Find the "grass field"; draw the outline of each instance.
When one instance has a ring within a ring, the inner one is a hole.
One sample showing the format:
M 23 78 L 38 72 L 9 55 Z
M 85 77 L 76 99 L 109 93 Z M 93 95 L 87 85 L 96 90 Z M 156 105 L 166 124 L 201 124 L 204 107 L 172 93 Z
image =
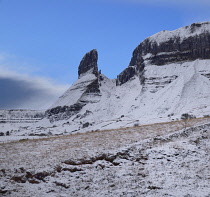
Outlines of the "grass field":
M 204 135 L 199 132 L 205 129 L 197 129 L 194 135 L 192 131 L 186 138 L 182 133 L 190 128 L 210 123 L 210 118 L 191 119 L 186 122 L 182 121 L 176 121 L 164 123 L 160 123 L 129 128 L 82 133 L 29 140 L 23 140 L 5 143 L 0 143 L 0 174 L 1 178 L 0 185 L 2 191 L 7 191 L 4 196 L 27 196 L 26 193 L 29 192 L 28 196 L 47 196 L 46 192 L 54 187 L 56 192 L 50 192 L 49 196 L 63 196 L 57 194 L 61 192 L 66 197 L 70 192 L 72 196 L 87 196 L 89 191 L 90 196 L 106 196 L 111 191 L 113 192 L 114 186 L 106 186 L 106 190 L 99 195 L 99 190 L 103 189 L 105 182 L 109 179 L 118 188 L 113 196 L 117 196 L 125 190 L 122 189 L 124 184 L 128 187 L 134 187 L 131 193 L 133 195 L 142 193 L 142 196 L 147 196 L 147 191 L 154 192 L 150 194 L 153 196 L 155 191 L 163 192 L 167 190 L 169 195 L 170 189 L 166 183 L 169 175 L 174 173 L 173 169 L 168 169 L 168 165 L 177 170 L 183 167 L 182 174 L 186 168 L 185 164 L 196 160 L 196 158 L 190 158 L 186 161 L 182 161 L 184 152 L 179 151 L 187 151 L 191 154 L 194 151 L 201 156 L 209 153 L 209 146 L 205 145 L 199 149 L 197 144 L 193 149 L 191 141 L 199 139 Z M 37 182 L 37 184 L 29 184 L 30 180 L 28 178 L 25 183 L 16 182 L 19 179 L 14 179 L 14 175 L 26 177 L 27 171 L 34 175 L 31 182 Z M 36 177 L 38 172 L 48 172 L 46 178 L 37 181 Z M 202 165 L 198 169 L 208 169 L 210 166 L 203 165 L 205 161 L 202 162 L 194 165 Z M 179 180 L 177 184 L 179 187 L 184 178 L 180 177 L 176 174 L 174 179 Z M 93 190 L 83 189 L 91 184 L 95 185 Z M 69 163 L 78 163 L 79 168 L 78 172 L 74 165 L 70 165 Z M 157 181 L 156 186 L 149 184 L 153 179 Z M 62 169 L 69 169 L 58 173 L 56 170 L 58 167 Z M 177 139 L 168 138 L 165 136 L 176 136 L 178 131 Z M 205 189 L 197 190 L 206 194 L 209 191 Z M 161 181 L 166 190 L 160 190 Z M 137 185 L 141 183 L 144 189 L 140 190 Z M 144 173 L 141 178 L 135 176 L 139 173 Z M 161 166 L 167 169 L 167 177 Z M 210 179 L 205 179 L 205 187 Z M 205 157 L 206 161 L 208 163 L 210 157 Z M 70 184 L 74 184 L 74 188 L 70 189 Z M 98 166 L 105 166 L 100 171 Z M 100 183 L 102 177 L 104 177 L 105 181 Z M 192 172 L 195 166 L 189 167 Z M 132 181 L 126 184 L 126 179 Z M 43 188 L 38 192 L 38 187 Z M 164 158 L 162 152 L 166 152 Z M 162 178 L 160 172 L 164 173 Z M 191 189 L 193 185 L 186 188 Z M 199 151 L 204 150 L 205 154 Z M 100 186 L 98 191 L 97 183 Z M 205 138 L 209 143 L 209 138 Z M 80 192 L 76 191 L 80 187 Z M 162 159 L 165 163 L 161 164 Z M 113 161 L 112 156 L 114 156 L 114 164 Z M 162 179 L 165 175 L 164 182 Z M 156 138 L 159 140 L 157 144 Z M 108 176 L 116 176 L 111 178 Z M 187 125 L 188 128 L 183 128 Z M 118 181 L 122 178 L 123 181 Z M 196 182 L 199 179 L 195 178 Z

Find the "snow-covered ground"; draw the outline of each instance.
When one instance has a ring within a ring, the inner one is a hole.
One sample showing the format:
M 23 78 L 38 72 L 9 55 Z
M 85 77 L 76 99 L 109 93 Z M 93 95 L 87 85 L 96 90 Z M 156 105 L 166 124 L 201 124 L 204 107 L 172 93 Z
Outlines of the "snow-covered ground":
M 111 80 L 105 77 L 100 83 L 101 98 L 98 102 L 90 103 L 83 107 L 78 116 L 78 114 L 70 118 L 68 128 L 74 130 L 81 130 L 84 123 L 88 122 L 92 125 L 89 125 L 88 130 L 105 129 L 109 129 L 132 126 L 137 122 L 140 124 L 147 124 L 168 121 L 171 119 L 179 119 L 183 113 L 188 113 L 198 117 L 202 117 L 210 114 L 210 80 L 205 75 L 210 74 L 210 60 L 198 60 L 191 62 L 177 63 L 161 66 L 152 65 L 148 64 L 145 68 L 145 76 L 146 80 L 144 85 L 141 85 L 138 77 L 135 77 L 130 81 L 120 86 L 115 85 L 115 80 Z M 58 122 L 54 124 L 62 124 L 67 121 Z M 70 98 L 74 97 L 74 93 L 67 97 Z M 149 79 L 152 79 L 150 84 Z
M 24 109 L 20 109 L 6 110 L 0 109 L 0 121 L 11 121 L 9 122 L 16 121 L 28 121 L 33 120 L 31 121 L 40 120 L 44 115 L 44 110 L 34 110 Z
M 95 130 L 113 129 L 131 127 L 137 124 L 142 125 L 163 122 L 167 122 L 173 120 L 180 120 L 182 114 L 187 113 L 197 117 L 201 117 L 210 115 L 210 81 L 208 77 L 210 70 L 210 60 L 197 60 L 192 62 L 176 63 L 162 66 L 150 65 L 148 64 L 145 68 L 145 84 L 141 85 L 138 77 L 135 77 L 128 82 L 120 86 L 116 86 L 116 81 L 107 78 L 103 75 L 103 80 L 100 81 L 100 95 L 88 94 L 83 95 L 81 99 L 88 101 L 84 107 L 76 114 L 65 119 L 62 118 L 59 121 L 51 122 L 46 118 L 34 124 L 27 131 L 22 130 L 22 133 L 27 135 L 31 133 L 37 135 L 45 133 L 60 134 L 78 132 L 83 132 Z M 78 98 L 78 93 L 82 94 L 84 86 L 80 84 L 89 83 L 93 80 L 93 74 L 87 74 L 79 79 L 58 101 L 59 106 L 64 106 L 68 102 L 75 101 L 80 98 L 81 94 Z M 45 129 L 40 130 L 40 127 Z M 63 114 L 60 114 L 61 118 Z
M 166 122 L 173 120 L 180 120 L 182 114 L 187 113 L 196 117 L 210 116 L 210 60 L 196 60 L 191 62 L 174 63 L 161 66 L 146 64 L 144 74 L 145 80 L 144 84 L 140 84 L 140 79 L 136 76 L 129 81 L 120 86 L 116 86 L 116 79 L 109 79 L 103 75 L 100 76 L 100 93 L 86 93 L 87 87 L 97 79 L 95 75 L 87 73 L 79 78 L 58 100 L 52 107 L 69 106 L 80 103 L 85 103 L 79 111 L 74 113 L 70 116 L 70 112 L 61 112 L 55 115 L 57 121 L 52 121 L 46 117 L 40 121 L 29 124 L 24 123 L 23 125 L 9 122 L 5 124 L 0 124 L 0 130 L 5 136 L 7 131 L 13 136 L 24 136 L 43 136 L 68 134 L 78 132 L 85 132 L 99 130 L 124 128 L 136 125 L 142 125 L 155 123 Z M 9 137 L 0 138 L 1 139 L 6 139 Z
M 202 124 L 209 122 L 209 118 L 189 120 L 186 125 L 191 127 L 184 129 L 180 129 L 186 124 L 183 122 L 175 122 L 150 125 L 125 129 L 90 132 L 57 137 L 53 137 L 45 139 L 23 140 L 16 142 L 4 143 L 0 144 L 0 192 L 2 196 L 14 197 L 19 196 L 49 197 L 67 196 L 142 196 L 194 196 L 198 197 L 203 196 L 210 196 L 210 124 Z

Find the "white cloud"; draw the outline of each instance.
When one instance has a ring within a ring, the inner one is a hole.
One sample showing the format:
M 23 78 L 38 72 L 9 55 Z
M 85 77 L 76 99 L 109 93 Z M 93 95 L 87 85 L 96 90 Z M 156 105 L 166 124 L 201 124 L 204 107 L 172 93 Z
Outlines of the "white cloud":
M 16 108 L 39 109 L 46 109 L 52 105 L 58 98 L 60 96 L 65 92 L 70 85 L 68 84 L 60 84 L 56 82 L 49 78 L 43 77 L 39 77 L 35 76 L 36 71 L 40 68 L 36 66 L 32 66 L 24 60 L 24 58 L 20 59 L 20 58 L 8 53 L 0 52 L 0 108 Z
M 0 104 L 0 108 L 18 108 L 41 109 L 45 109 L 51 106 L 64 92 L 70 85 L 61 85 L 56 83 L 51 79 L 40 77 L 36 77 L 25 74 L 21 74 L 11 70 L 7 69 L 3 66 L 0 65 L 0 96 L 1 100 Z

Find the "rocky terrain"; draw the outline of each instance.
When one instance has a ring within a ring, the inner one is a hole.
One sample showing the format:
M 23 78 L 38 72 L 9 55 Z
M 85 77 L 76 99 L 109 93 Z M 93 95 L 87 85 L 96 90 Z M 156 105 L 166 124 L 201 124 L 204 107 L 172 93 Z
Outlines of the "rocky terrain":
M 197 197 L 204 196 L 210 196 L 210 190 L 209 186 L 210 182 L 210 129 L 209 118 L 202 119 L 192 119 L 187 122 L 187 128 L 181 129 L 186 123 L 180 121 L 161 124 L 156 124 L 132 128 L 115 130 L 99 131 L 88 133 L 34 140 L 23 140 L 16 142 L 0 144 L 0 194 L 7 197 L 30 196 L 38 197 L 55 196 L 73 196 L 133 196 L 172 196 L 176 197 L 183 196 Z
M 18 122 L 18 120 L 22 121 L 27 120 L 39 120 L 43 118 L 44 118 L 44 111 L 38 110 L 28 110 L 20 109 L 16 109 L 14 110 L 0 110 L 0 121 L 10 122 L 13 121 L 17 120 Z

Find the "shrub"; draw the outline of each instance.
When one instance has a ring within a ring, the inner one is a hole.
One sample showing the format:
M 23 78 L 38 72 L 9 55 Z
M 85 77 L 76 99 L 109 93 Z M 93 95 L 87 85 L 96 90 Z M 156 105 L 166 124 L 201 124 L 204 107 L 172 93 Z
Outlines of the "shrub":
M 139 123 L 135 123 L 134 126 L 134 127 L 138 127 L 139 125 Z
M 196 116 L 186 113 L 185 113 L 181 115 L 181 119 L 183 120 L 196 118 Z
M 210 117 L 210 115 L 205 115 L 202 117 Z
M 82 127 L 84 128 L 89 127 L 90 123 L 88 122 L 85 123 L 85 125 L 84 123 Z

